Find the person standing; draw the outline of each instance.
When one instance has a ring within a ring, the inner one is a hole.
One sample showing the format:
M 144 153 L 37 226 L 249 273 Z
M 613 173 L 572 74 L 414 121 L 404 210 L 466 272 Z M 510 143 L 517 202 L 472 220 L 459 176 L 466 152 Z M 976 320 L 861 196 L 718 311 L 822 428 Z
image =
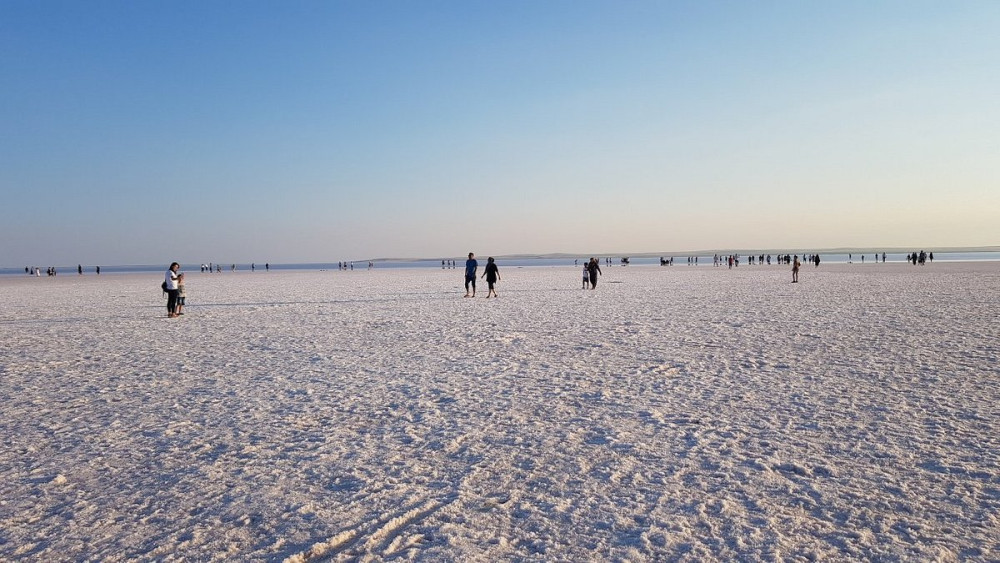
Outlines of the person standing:
M 165 275 L 165 289 L 168 295 L 167 307 L 168 313 L 168 318 L 174 318 L 178 316 L 176 309 L 177 308 L 179 276 L 178 272 L 179 266 L 178 262 L 173 262 L 169 268 Z
M 487 300 L 491 295 L 498 297 L 494 287 L 495 283 L 500 280 L 498 268 L 493 257 L 489 257 L 488 262 L 485 268 L 483 276 L 486 278 L 488 285 L 488 289 Z
M 478 264 L 474 256 L 474 253 L 470 252 L 466 261 L 465 278 L 465 285 L 466 293 L 464 297 L 474 297 L 476 289 L 476 279 Z M 471 295 L 470 292 L 470 283 L 471 285 Z
M 185 274 L 181 272 L 178 276 L 177 284 L 177 290 L 178 294 L 177 301 L 176 314 L 179 316 L 184 314 L 183 311 L 186 299 L 185 280 Z
M 598 275 L 603 275 L 600 268 L 598 260 L 595 258 L 591 258 L 588 268 L 590 287 L 591 290 L 596 289 Z
M 793 264 L 792 273 L 793 280 L 792 283 L 798 283 L 798 276 L 801 263 L 797 255 L 795 255 Z
M 582 289 L 588 289 L 589 279 L 589 262 L 584 264 L 582 271 Z

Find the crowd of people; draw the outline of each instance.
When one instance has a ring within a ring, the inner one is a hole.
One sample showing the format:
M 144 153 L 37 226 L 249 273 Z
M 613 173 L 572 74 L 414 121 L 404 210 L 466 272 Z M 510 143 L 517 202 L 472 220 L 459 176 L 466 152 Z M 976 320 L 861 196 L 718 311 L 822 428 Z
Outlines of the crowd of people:
M 485 278 L 488 285 L 487 298 L 499 296 L 495 286 L 501 279 L 498 266 L 494 257 L 489 257 L 483 273 L 479 275 L 478 269 L 479 265 L 474 253 L 470 252 L 466 261 L 464 274 L 465 297 L 474 298 L 476 294 L 476 280 Z M 178 263 L 174 262 L 166 272 L 162 287 L 167 296 L 168 317 L 174 318 L 182 315 L 186 297 L 183 274 Z M 817 267 L 821 264 L 820 254 L 802 255 L 778 255 L 763 254 L 745 256 L 747 264 L 792 265 L 792 283 L 798 283 L 803 260 Z M 591 257 L 582 266 L 582 289 L 596 289 L 599 276 L 603 275 L 598 258 Z M 739 254 L 723 255 L 716 254 L 713 258 L 713 266 L 739 267 L 741 259 Z M 921 251 L 907 254 L 907 262 L 915 265 L 933 261 L 933 254 Z M 222 272 L 221 266 L 210 263 L 201 265 L 201 272 Z M 338 270 L 354 270 L 353 262 L 338 262 Z M 455 260 L 441 260 L 442 269 L 455 269 Z M 660 266 L 674 265 L 674 257 L 660 257 Z M 40 275 L 40 268 L 25 267 L 25 272 L 31 275 Z M 875 253 L 874 261 L 886 262 L 886 253 Z M 688 265 L 698 265 L 698 257 L 687 257 Z M 48 268 L 47 275 L 56 276 L 56 268 Z M 605 265 L 611 265 L 611 258 L 604 258 Z M 629 260 L 622 259 L 622 266 L 628 266 Z M 368 261 L 368 269 L 374 268 L 374 262 Z M 853 262 L 853 254 L 848 254 L 848 261 Z M 270 271 L 270 263 L 265 263 L 265 270 Z M 255 264 L 250 264 L 251 272 L 256 270 Z M 83 267 L 79 266 L 78 273 L 83 275 Z M 579 259 L 573 262 L 579 267 Z M 231 270 L 237 271 L 234 263 Z M 95 270 L 100 274 L 100 266 Z
M 30 276 L 40 277 L 42 270 L 40 267 L 31 267 L 27 266 L 24 268 L 26 274 Z M 56 276 L 58 272 L 56 267 L 50 267 L 45 270 L 46 276 Z M 84 275 L 84 267 L 79 264 L 77 270 L 79 275 Z M 95 271 L 98 276 L 101 272 L 100 266 L 96 266 Z

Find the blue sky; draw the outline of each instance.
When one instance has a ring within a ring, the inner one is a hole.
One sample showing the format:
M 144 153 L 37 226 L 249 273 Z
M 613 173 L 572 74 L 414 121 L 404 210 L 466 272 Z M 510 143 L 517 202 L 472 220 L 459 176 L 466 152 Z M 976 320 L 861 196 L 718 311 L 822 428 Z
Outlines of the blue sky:
M 4 204 L 0 266 L 185 262 L 290 262 L 554 252 L 601 254 L 744 248 L 920 247 L 1000 245 L 1000 2 L 596 2 L 590 1 L 430 2 L 139 2 L 0 1 L 0 189 Z

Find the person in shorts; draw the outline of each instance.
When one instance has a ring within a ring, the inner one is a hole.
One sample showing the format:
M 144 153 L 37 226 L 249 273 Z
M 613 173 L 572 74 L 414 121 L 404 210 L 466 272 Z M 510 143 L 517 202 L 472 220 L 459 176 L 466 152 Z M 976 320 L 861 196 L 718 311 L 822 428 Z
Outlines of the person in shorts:
M 176 313 L 178 315 L 183 315 L 183 308 L 185 304 L 186 295 L 185 284 L 185 274 L 183 273 L 178 274 L 177 293 L 178 291 Z
M 489 257 L 483 276 L 485 277 L 488 283 L 488 290 L 487 299 L 491 296 L 498 297 L 494 287 L 496 282 L 500 279 L 498 268 L 493 257 Z
M 478 267 L 478 263 L 474 257 L 474 253 L 470 252 L 466 261 L 465 278 L 465 285 L 466 293 L 464 297 L 475 297 L 476 285 L 476 276 Z M 470 291 L 470 283 L 471 285 L 471 294 Z

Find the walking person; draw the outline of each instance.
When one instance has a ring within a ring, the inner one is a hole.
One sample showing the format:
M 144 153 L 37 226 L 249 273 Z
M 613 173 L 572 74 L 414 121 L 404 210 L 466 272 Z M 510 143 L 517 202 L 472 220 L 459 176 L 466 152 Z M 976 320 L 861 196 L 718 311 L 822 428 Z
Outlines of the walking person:
M 588 268 L 590 287 L 591 290 L 596 289 L 598 275 L 603 275 L 600 268 L 598 260 L 595 258 L 591 258 Z
M 486 278 L 488 285 L 488 289 L 487 300 L 490 296 L 499 297 L 494 287 L 495 283 L 501 279 L 495 261 L 493 257 L 489 257 L 488 262 L 485 268 L 483 276 Z
M 466 293 L 464 297 L 475 297 L 476 285 L 476 276 L 478 267 L 478 263 L 474 256 L 474 253 L 470 252 L 466 261 L 465 278 L 465 285 Z M 471 295 L 470 292 L 470 283 L 471 285 Z
M 165 274 L 164 288 L 168 295 L 167 307 L 168 313 L 168 318 L 174 318 L 178 316 L 176 309 L 177 308 L 179 276 L 178 272 L 180 267 L 177 262 L 173 262 Z

